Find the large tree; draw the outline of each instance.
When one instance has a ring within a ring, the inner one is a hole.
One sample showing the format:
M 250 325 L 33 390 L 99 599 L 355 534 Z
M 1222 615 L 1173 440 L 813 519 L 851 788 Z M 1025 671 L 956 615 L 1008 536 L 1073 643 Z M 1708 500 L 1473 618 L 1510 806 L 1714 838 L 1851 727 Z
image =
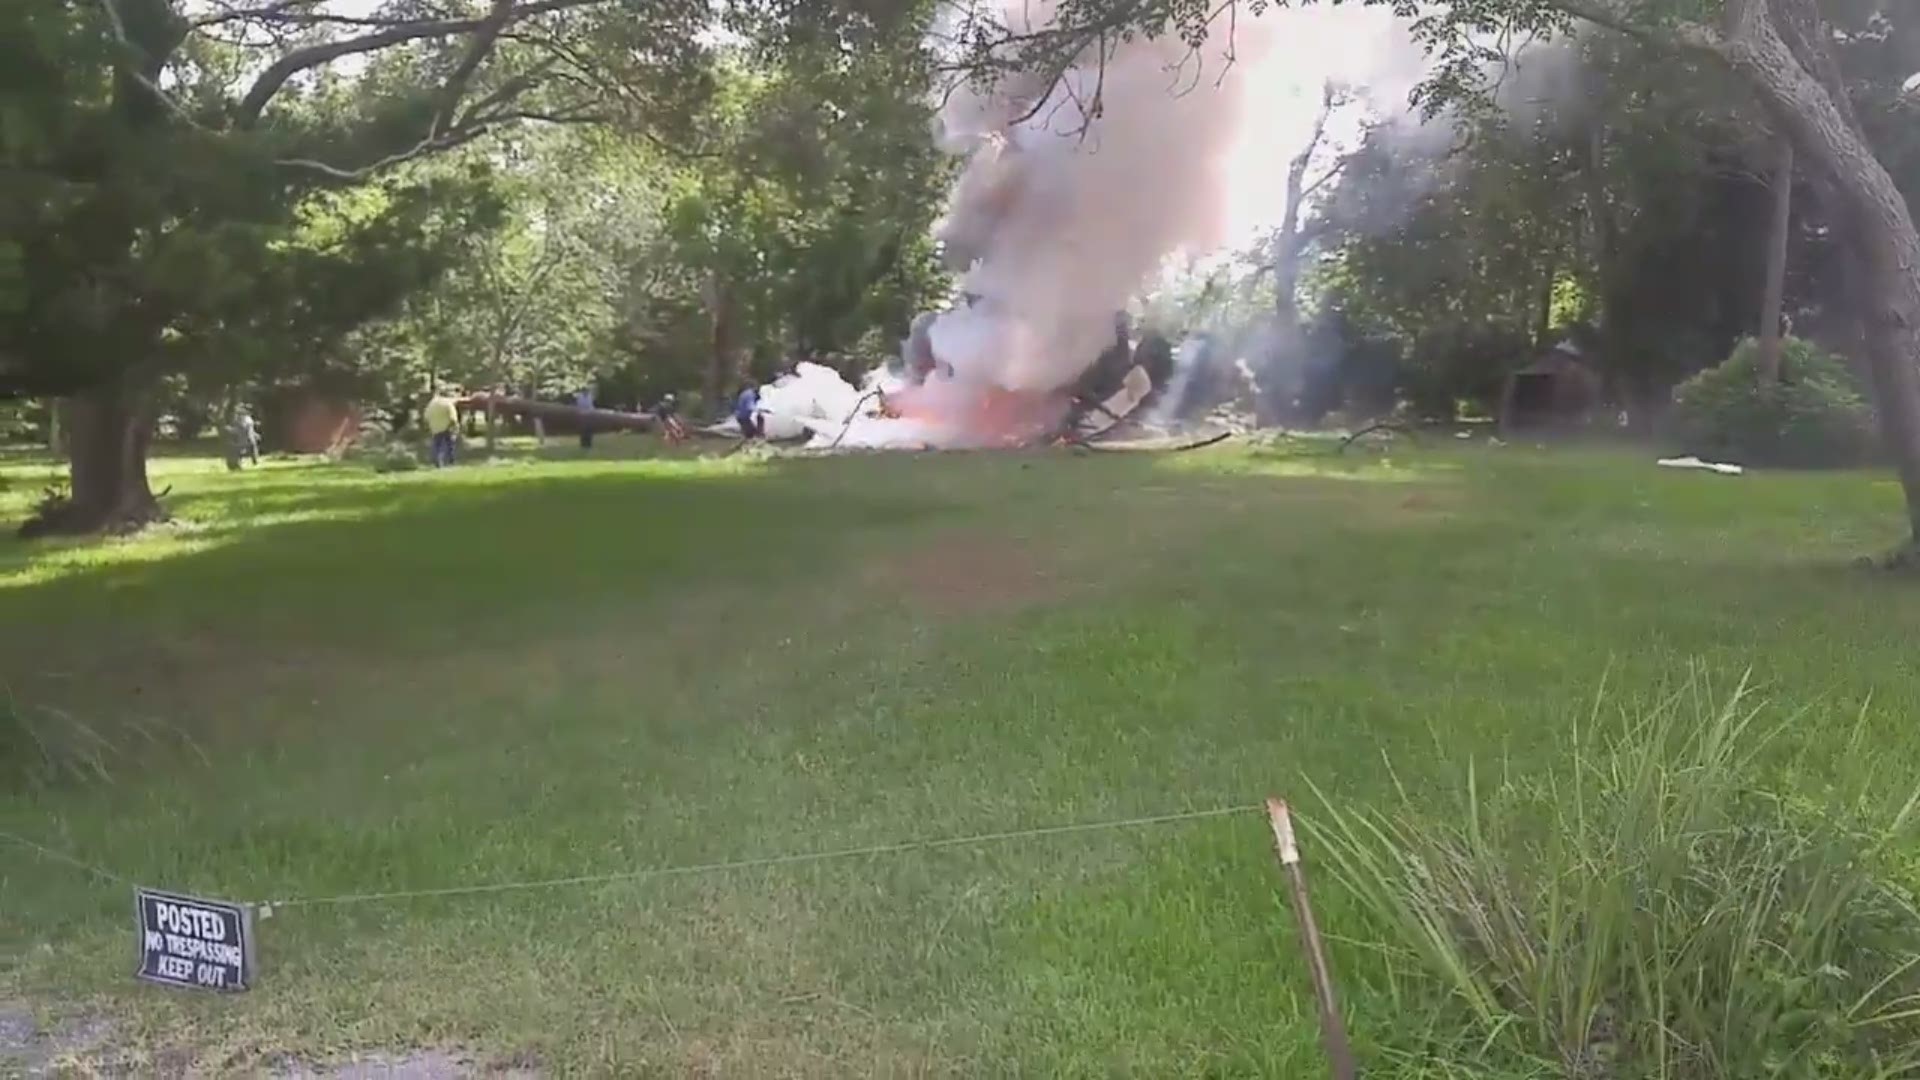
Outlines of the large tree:
M 705 348 L 702 401 L 716 407 L 733 382 L 747 374 L 768 375 L 779 359 L 801 355 L 825 360 L 849 350 L 891 346 L 943 284 L 929 236 L 951 165 L 931 141 L 926 62 L 918 33 L 904 29 L 856 49 L 790 41 L 778 55 L 736 54 L 722 70 L 720 90 L 702 120 L 701 154 L 683 159 L 674 174 L 660 245 L 645 257 L 649 273 L 637 275 L 629 313 L 638 347 L 688 335 L 687 315 L 697 311 Z
M 59 395 L 71 400 L 71 498 L 29 526 L 46 531 L 89 531 L 142 522 L 160 513 L 144 468 L 156 389 L 166 377 L 214 364 L 254 369 L 274 357 L 319 352 L 438 273 L 463 236 L 491 213 L 484 162 L 462 175 L 395 173 L 406 162 L 457 147 L 516 122 L 656 121 L 702 87 L 702 34 L 714 21 L 700 0 L 388 0 L 363 14 L 342 14 L 319 0 L 49 0 L 0 10 L 0 396 Z M 337 214 L 327 200 L 352 190 L 373 191 L 349 212 Z
M 1331 231 L 1314 285 L 1338 292 L 1347 327 L 1400 342 L 1407 394 L 1440 405 L 1498 388 L 1501 375 L 1530 348 L 1543 348 L 1573 329 L 1598 329 L 1579 336 L 1637 422 L 1653 417 L 1679 378 L 1725 357 L 1734 339 L 1752 334 L 1760 298 L 1769 136 L 1750 99 L 1729 73 L 1707 65 L 1679 63 L 1618 35 L 1592 35 L 1586 41 L 1533 44 L 1488 73 L 1498 98 L 1421 126 L 1410 119 L 1374 128 L 1318 210 Z

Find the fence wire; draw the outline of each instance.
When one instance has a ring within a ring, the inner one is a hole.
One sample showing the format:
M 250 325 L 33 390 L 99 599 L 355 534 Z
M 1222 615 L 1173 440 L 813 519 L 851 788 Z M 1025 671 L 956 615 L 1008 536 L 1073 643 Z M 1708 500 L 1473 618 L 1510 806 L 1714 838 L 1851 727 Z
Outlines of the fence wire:
M 541 879 L 303 897 L 295 896 L 250 902 L 265 916 L 280 908 L 332 906 L 429 898 L 453 897 L 619 883 L 658 878 L 728 872 L 1006 842 L 1079 833 L 1147 827 L 1265 811 L 1260 804 L 1237 804 L 1204 809 L 957 836 L 914 840 L 854 847 L 651 867 L 632 870 Z M 81 859 L 8 832 L 0 831 L 1 838 L 106 880 L 131 887 L 132 880 Z

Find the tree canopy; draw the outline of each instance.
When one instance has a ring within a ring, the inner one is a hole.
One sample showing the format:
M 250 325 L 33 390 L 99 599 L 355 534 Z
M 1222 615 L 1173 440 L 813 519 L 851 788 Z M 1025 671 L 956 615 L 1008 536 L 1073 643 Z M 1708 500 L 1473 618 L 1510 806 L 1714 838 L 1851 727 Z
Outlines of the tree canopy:
M 498 385 L 578 379 L 619 347 L 619 327 L 643 305 L 641 252 L 664 242 L 736 291 L 774 271 L 813 294 L 776 300 L 807 312 L 790 331 L 798 345 L 826 348 L 864 332 L 863 317 L 905 318 L 871 306 L 872 289 L 919 251 L 939 172 L 924 141 L 924 105 L 913 97 L 921 24 L 913 4 L 875 14 L 832 3 L 709 4 L 700 0 L 474 0 L 442 6 L 390 0 L 348 13 L 318 0 L 64 0 L 0 12 L 0 394 L 70 397 L 75 412 L 73 498 L 50 527 L 90 529 L 156 514 L 143 469 L 156 396 L 166 386 L 215 395 L 238 384 L 322 370 L 359 379 L 425 368 Z M 570 135 L 591 126 L 618 145 Z
M 1071 65 L 1091 69 L 1131 36 L 1172 37 L 1197 49 L 1279 1 L 1061 0 L 1031 24 L 1010 7 L 810 0 L 385 0 L 349 9 L 315 0 L 61 0 L 0 11 L 0 397 L 66 398 L 72 416 L 73 498 L 47 526 L 88 530 L 153 516 L 144 451 L 163 408 L 190 430 L 236 401 L 300 387 L 371 402 L 402 417 L 430 383 L 551 397 L 594 383 L 605 401 L 640 406 L 671 389 L 717 403 L 740 379 L 769 377 L 798 355 L 861 368 L 891 352 L 916 312 L 939 306 L 951 288 L 930 239 L 952 170 L 928 134 L 940 95 L 965 79 L 1001 80 L 1041 100 Z M 1911 492 L 1920 492 L 1920 287 L 1911 215 L 1920 189 L 1920 13 L 1890 0 L 1344 0 L 1400 13 L 1435 61 L 1408 114 L 1381 119 L 1355 145 L 1295 147 L 1280 226 L 1254 250 L 1197 272 L 1144 307 L 1154 318 L 1265 341 L 1269 416 L 1312 419 L 1331 408 L 1492 409 L 1506 373 L 1552 342 L 1575 338 L 1635 422 L 1657 414 L 1674 386 L 1751 336 L 1791 331 L 1847 356 L 1872 395 Z

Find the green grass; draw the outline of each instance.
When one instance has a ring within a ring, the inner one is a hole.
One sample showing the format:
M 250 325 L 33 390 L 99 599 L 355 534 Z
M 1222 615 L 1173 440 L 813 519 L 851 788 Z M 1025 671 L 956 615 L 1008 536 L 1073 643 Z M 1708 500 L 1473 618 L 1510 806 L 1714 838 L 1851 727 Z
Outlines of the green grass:
M 1730 687 L 1750 667 L 1787 727 L 1762 762 L 1788 796 L 1815 802 L 1920 763 L 1920 592 L 1848 564 L 1901 538 L 1898 487 L 1870 474 L 1713 476 L 1660 470 L 1639 456 L 1451 446 L 1384 458 L 1234 449 L 1179 455 L 1061 454 L 623 460 L 639 440 L 613 439 L 599 452 L 396 475 L 283 461 L 233 477 L 214 459 L 157 463 L 182 522 L 133 541 L 0 547 L 0 666 L 11 710 L 49 731 L 80 723 L 111 745 L 41 785 L 17 777 L 0 800 L 0 826 L 156 886 L 236 898 L 296 897 L 601 873 L 1219 806 L 1318 788 L 1343 809 L 1399 803 L 1445 809 L 1467 762 L 1519 772 L 1561 764 L 1604 676 L 1612 705 L 1631 711 L 1663 701 L 1693 670 Z M 233 1000 L 180 995 L 132 983 L 128 891 L 0 843 L 0 996 L 106 1012 L 133 1053 L 197 1055 L 212 1072 L 377 1047 L 463 1047 L 568 1073 L 1317 1075 L 1313 1005 L 1262 819 L 1247 817 L 549 891 L 281 910 L 262 926 L 263 985 Z M 1397 1001 L 1357 903 L 1323 874 L 1316 893 L 1363 1053 L 1398 1037 Z M 23 513 L 48 465 L 17 457 L 0 464 L 0 512 Z
M 1405 990 L 1403 1014 L 1431 1018 L 1397 1049 L 1402 1067 L 1433 1058 L 1483 1076 L 1770 1077 L 1910 1077 L 1920 1073 L 1920 914 L 1900 880 L 1914 843 L 1919 792 L 1894 811 L 1882 806 L 1872 783 L 1818 805 L 1766 791 L 1760 757 L 1784 725 L 1762 729 L 1741 687 L 1719 704 L 1696 682 L 1651 711 L 1620 723 L 1599 714 L 1579 731 L 1568 763 L 1496 775 L 1470 771 L 1463 797 L 1450 814 L 1414 803 L 1351 810 L 1321 805 L 1313 838 L 1338 881 L 1374 919 L 1363 936 L 1386 952 Z M 1868 750 L 1850 737 L 1849 754 Z

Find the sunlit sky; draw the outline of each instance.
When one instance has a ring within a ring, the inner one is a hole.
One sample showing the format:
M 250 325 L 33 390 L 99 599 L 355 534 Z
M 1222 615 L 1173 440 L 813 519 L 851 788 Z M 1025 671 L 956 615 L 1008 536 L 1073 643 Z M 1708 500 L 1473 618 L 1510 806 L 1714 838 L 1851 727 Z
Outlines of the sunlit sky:
M 1258 233 L 1277 225 L 1284 208 L 1286 175 L 1289 163 L 1307 142 L 1322 102 L 1322 88 L 1329 79 L 1354 88 L 1356 99 L 1329 118 L 1321 160 L 1332 161 L 1340 148 L 1352 146 L 1367 119 L 1403 112 L 1408 95 L 1425 73 L 1427 61 L 1392 14 L 1377 7 L 1319 5 L 1290 10 L 1269 10 L 1249 28 L 1257 49 L 1264 33 L 1266 54 L 1245 55 L 1238 70 L 1246 79 L 1253 120 L 1246 125 L 1228 163 L 1228 247 L 1243 247 Z

